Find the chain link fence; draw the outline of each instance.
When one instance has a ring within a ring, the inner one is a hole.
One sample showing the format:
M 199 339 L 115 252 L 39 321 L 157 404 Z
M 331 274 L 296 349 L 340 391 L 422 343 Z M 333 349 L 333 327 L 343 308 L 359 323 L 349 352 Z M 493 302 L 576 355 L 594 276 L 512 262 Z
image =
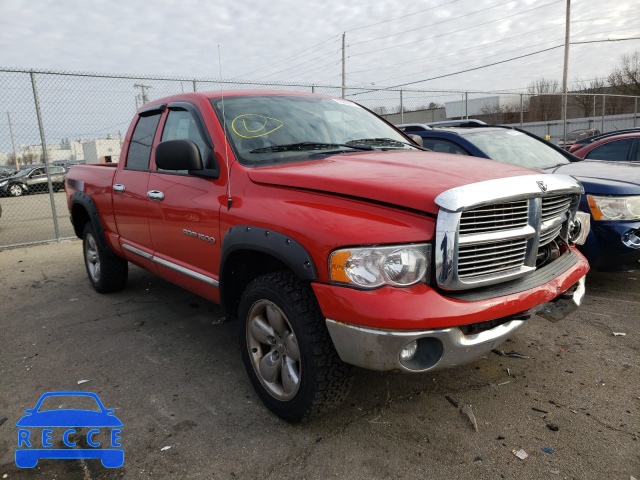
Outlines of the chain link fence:
M 0 181 L 0 249 L 70 238 L 75 236 L 70 223 L 61 179 L 71 164 L 118 162 L 123 138 L 136 110 L 150 100 L 182 92 L 244 89 L 295 90 L 348 98 L 383 116 L 393 123 L 427 123 L 451 119 L 476 118 L 490 123 L 511 124 L 525 128 L 542 137 L 549 135 L 552 142 L 561 139 L 566 131 L 581 129 L 597 129 L 602 132 L 638 126 L 638 98 L 607 94 L 569 96 L 566 126 L 560 115 L 562 96 L 555 94 L 536 95 L 526 93 L 474 92 L 383 89 L 374 86 L 345 87 L 330 85 L 177 78 L 148 76 L 92 74 L 0 69 Z

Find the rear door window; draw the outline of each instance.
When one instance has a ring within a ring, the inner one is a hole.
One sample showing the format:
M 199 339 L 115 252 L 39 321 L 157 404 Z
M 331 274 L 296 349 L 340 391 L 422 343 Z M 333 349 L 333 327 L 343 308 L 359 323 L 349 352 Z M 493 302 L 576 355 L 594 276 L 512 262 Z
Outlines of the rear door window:
M 128 152 L 125 168 L 131 170 L 148 170 L 149 166 L 152 147 L 155 134 L 160 118 L 161 114 L 140 117 L 133 133 Z

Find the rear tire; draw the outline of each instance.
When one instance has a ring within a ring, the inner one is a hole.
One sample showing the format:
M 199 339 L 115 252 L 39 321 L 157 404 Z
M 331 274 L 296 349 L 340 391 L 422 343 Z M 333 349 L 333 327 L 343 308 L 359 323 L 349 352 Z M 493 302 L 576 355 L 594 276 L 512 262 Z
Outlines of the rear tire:
M 239 338 L 243 361 L 253 387 L 265 405 L 275 414 L 285 420 L 294 423 L 325 412 L 338 405 L 346 398 L 351 384 L 350 366 L 342 362 L 335 350 L 317 301 L 310 285 L 301 281 L 292 272 L 277 272 L 264 275 L 254 280 L 246 287 L 239 304 Z
M 128 277 L 128 262 L 124 259 L 115 255 L 109 248 L 103 249 L 101 248 L 93 226 L 89 221 L 85 226 L 83 234 L 83 253 L 86 268 L 89 279 L 94 289 L 100 293 L 108 293 L 117 291 L 123 289 L 126 285 Z

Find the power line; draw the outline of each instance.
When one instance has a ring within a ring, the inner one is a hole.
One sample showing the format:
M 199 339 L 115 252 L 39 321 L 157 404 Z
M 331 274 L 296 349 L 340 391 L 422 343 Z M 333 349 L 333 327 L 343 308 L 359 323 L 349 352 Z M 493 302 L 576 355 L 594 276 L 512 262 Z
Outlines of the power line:
M 478 49 L 487 47 L 487 46 L 500 43 L 522 37 L 536 34 L 563 24 L 554 24 L 554 25 L 531 32 L 504 38 L 503 39 L 476 45 L 469 47 L 449 52 L 445 54 L 434 57 L 430 56 L 422 58 L 414 58 L 411 60 L 394 64 L 369 68 L 368 69 L 358 70 L 350 72 L 352 74 L 376 70 L 382 70 L 399 66 L 411 63 L 415 64 L 423 59 L 426 60 L 435 60 L 451 56 L 465 51 Z
M 457 30 L 436 35 L 418 40 L 395 45 L 370 51 L 349 55 L 349 58 L 374 53 L 378 53 L 385 50 L 418 43 L 448 35 L 490 24 L 535 10 L 547 7 L 554 4 L 562 2 L 564 0 L 555 0 L 555 1 L 536 7 L 489 21 Z
M 375 26 L 393 21 L 411 16 L 438 8 L 454 3 L 460 0 L 452 0 L 452 1 L 422 10 L 397 17 L 386 20 L 372 24 L 367 25 L 347 30 L 345 32 L 352 32 L 358 30 Z
M 477 67 L 447 74 L 420 80 L 405 83 L 387 87 L 382 90 L 386 90 L 424 82 L 447 77 L 478 70 L 505 63 L 513 61 L 545 52 L 564 47 L 564 42 L 563 44 L 527 54 L 500 61 Z M 601 40 L 586 42 L 570 42 L 571 45 L 575 44 L 592 43 L 602 43 L 612 41 L 620 41 L 640 39 L 640 37 L 629 37 L 631 38 L 619 39 L 613 39 Z M 352 96 L 371 92 L 359 92 L 351 95 Z
M 304 72 L 302 72 L 287 78 L 292 79 L 302 75 L 315 72 L 329 66 L 333 66 L 337 65 L 340 61 L 341 60 L 336 60 L 331 62 L 312 69 Z M 341 74 L 339 74 L 335 76 L 341 76 Z
M 277 71 L 256 79 L 259 80 L 263 80 L 273 75 L 284 72 L 293 68 L 296 68 L 303 65 L 319 60 L 330 55 L 334 55 L 341 50 L 335 50 L 330 52 L 329 52 L 306 61 L 299 63 L 278 71 Z
M 563 38 L 560 38 L 537 44 L 506 51 L 483 57 L 456 63 L 448 64 L 444 67 L 433 69 L 429 69 L 429 71 L 435 71 L 444 69 L 442 68 L 447 68 L 488 59 L 505 54 L 512 53 L 524 50 L 531 48 L 540 47 L 544 45 L 548 45 L 549 43 L 562 42 Z M 393 77 L 381 80 L 378 82 L 380 83 L 408 76 L 413 74 L 404 74 L 406 75 Z M 422 73 L 423 72 L 415 72 L 414 74 Z
M 377 66 L 349 72 L 351 74 L 380 70 L 384 70 L 407 64 L 414 64 L 423 60 L 435 60 L 452 56 L 461 52 L 483 48 L 492 45 L 508 42 L 514 39 L 532 35 L 536 35 L 543 31 L 565 25 L 563 23 L 556 23 L 544 28 L 539 29 L 534 31 L 508 37 L 501 38 L 500 40 L 492 41 L 453 51 L 450 51 L 445 54 L 433 57 L 432 56 L 417 58 L 413 58 L 407 61 L 391 64 L 386 64 L 383 66 Z M 572 23 L 592 22 L 596 20 L 602 20 L 616 18 L 622 18 L 619 16 L 611 16 L 607 17 L 602 17 L 595 19 L 589 19 L 573 21 Z M 591 36 L 610 32 L 590 32 L 583 34 L 578 34 L 573 36 L 574 38 L 587 35 Z M 638 30 L 635 28 L 618 30 L 617 32 L 632 30 Z M 639 14 L 632 14 L 624 17 L 638 16 Z
M 562 38 L 556 39 L 534 45 L 527 45 L 527 47 L 523 47 L 506 51 L 504 51 L 491 55 L 480 58 L 474 58 L 474 59 L 447 65 L 448 66 L 435 69 L 431 69 L 428 71 L 439 70 L 443 68 L 451 67 L 468 63 L 485 60 L 497 56 L 515 52 L 524 50 L 528 48 L 533 48 L 542 46 L 550 43 L 561 42 L 565 39 Z M 577 35 L 579 37 L 587 35 L 591 36 L 611 33 L 609 32 L 591 32 L 593 33 Z M 396 76 L 377 81 L 377 83 L 380 83 L 401 78 L 402 76 Z M 594 43 L 598 41 L 591 41 L 589 42 L 571 42 L 570 44 L 574 45 L 584 43 Z M 422 72 L 404 74 L 404 76 L 417 74 Z M 485 47 L 486 44 L 480 45 Z M 625 30 L 619 30 L 620 32 Z
M 461 0 L 451 0 L 451 1 L 432 7 L 414 12 L 380 22 L 347 30 L 347 32 L 352 32 L 361 29 L 367 28 L 411 16 L 445 6 L 459 1 Z M 238 77 L 244 77 L 271 67 L 272 66 L 283 62 L 294 57 L 307 52 L 333 39 L 335 40 L 339 40 L 339 36 L 334 36 L 299 52 L 272 63 L 268 67 L 263 67 L 241 75 Z
M 628 37 L 630 38 L 614 39 L 595 40 L 591 41 L 573 42 L 569 43 L 572 45 L 584 44 L 595 43 L 616 42 L 619 41 L 636 40 L 640 39 L 640 37 Z
M 463 18 L 495 8 L 514 2 L 516 0 L 508 0 L 508 1 L 489 7 L 479 10 L 461 15 L 460 16 L 447 19 L 412 29 L 403 31 L 399 33 L 387 35 L 354 43 L 349 44 L 350 47 L 374 41 L 408 33 L 438 25 L 456 20 Z
M 477 67 L 447 74 L 429 78 L 392 86 L 391 87 L 387 87 L 384 89 L 390 89 L 424 82 L 456 75 L 486 68 L 500 64 L 531 56 L 552 50 L 559 48 L 564 47 L 564 44 L 562 44 L 535 52 L 505 60 Z M 359 92 L 351 96 L 362 94 L 370 92 Z
M 310 47 L 280 60 L 273 62 L 266 67 L 262 67 L 242 75 L 239 77 L 247 76 L 270 67 L 274 65 L 278 64 L 309 51 L 332 40 L 339 40 L 339 36 L 333 36 L 325 40 Z

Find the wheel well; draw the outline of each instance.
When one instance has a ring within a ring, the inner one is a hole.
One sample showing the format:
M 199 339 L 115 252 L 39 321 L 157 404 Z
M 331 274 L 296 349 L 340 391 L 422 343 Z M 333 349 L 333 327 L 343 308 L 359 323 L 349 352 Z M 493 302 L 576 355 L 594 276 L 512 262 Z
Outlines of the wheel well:
M 222 305 L 229 314 L 236 317 L 238 313 L 238 308 L 242 294 L 249 283 L 254 279 L 268 273 L 280 271 L 291 270 L 286 264 L 269 254 L 253 250 L 243 250 L 234 250 L 224 262 L 223 270 L 220 273 L 220 292 Z
M 79 204 L 72 205 L 71 215 L 73 228 L 75 233 L 78 238 L 82 238 L 83 236 L 84 225 L 90 221 L 90 217 L 88 212 L 83 206 Z

